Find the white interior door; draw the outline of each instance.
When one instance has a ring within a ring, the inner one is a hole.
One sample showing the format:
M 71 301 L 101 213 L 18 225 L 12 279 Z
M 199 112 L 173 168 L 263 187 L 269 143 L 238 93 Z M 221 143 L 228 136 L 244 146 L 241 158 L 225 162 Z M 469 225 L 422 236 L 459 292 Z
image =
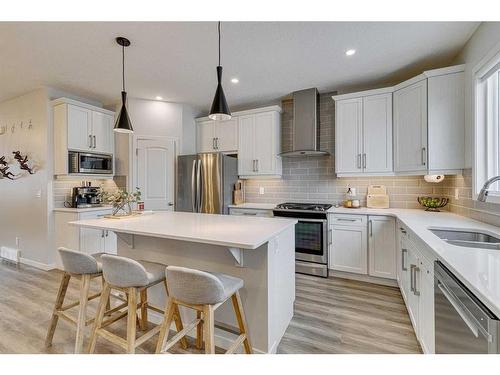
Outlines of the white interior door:
M 146 210 L 174 210 L 175 148 L 175 140 L 166 138 L 138 137 L 136 141 L 136 159 L 135 178 L 132 180 L 136 183 L 133 188 L 138 187 L 142 193 L 142 200 L 144 201 Z

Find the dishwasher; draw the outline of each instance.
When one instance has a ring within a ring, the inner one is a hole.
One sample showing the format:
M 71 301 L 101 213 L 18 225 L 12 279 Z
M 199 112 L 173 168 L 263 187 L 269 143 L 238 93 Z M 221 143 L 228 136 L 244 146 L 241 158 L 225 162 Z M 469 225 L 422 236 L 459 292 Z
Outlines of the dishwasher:
M 441 262 L 437 261 L 435 265 L 434 295 L 435 299 L 435 353 L 440 354 L 493 354 L 500 353 L 498 340 L 500 327 L 498 318 L 461 283 Z

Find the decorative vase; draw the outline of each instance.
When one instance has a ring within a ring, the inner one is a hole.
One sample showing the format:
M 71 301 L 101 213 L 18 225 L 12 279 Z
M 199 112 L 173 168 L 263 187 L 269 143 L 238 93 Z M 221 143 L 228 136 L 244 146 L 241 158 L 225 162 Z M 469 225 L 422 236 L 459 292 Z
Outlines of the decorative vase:
M 132 209 L 130 205 L 130 202 L 125 201 L 120 203 L 113 206 L 113 211 L 112 215 L 115 216 L 131 216 L 132 214 Z

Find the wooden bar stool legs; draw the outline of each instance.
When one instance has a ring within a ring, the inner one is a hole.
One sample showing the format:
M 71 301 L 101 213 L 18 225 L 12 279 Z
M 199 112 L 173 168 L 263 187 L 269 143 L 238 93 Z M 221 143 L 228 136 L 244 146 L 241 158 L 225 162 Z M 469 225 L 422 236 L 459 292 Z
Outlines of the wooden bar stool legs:
M 196 347 L 201 350 L 204 341 L 206 354 L 215 354 L 215 341 L 214 337 L 215 331 L 214 311 L 226 301 L 215 304 L 196 305 L 185 303 L 174 298 L 170 297 L 166 307 L 166 313 L 165 318 L 162 324 L 156 350 L 156 353 L 165 353 L 179 341 L 185 337 L 190 332 L 196 328 L 197 335 L 196 342 Z M 248 329 L 239 293 L 237 290 L 231 297 L 239 328 L 239 334 L 237 338 L 231 346 L 226 352 L 226 354 L 232 354 L 242 343 L 247 354 L 254 353 L 248 335 Z M 196 319 L 181 330 L 169 340 L 168 337 L 169 329 L 176 313 L 178 314 L 178 310 L 179 306 L 183 306 L 197 311 Z M 225 329 L 223 326 L 219 328 Z
M 100 296 L 100 292 L 89 297 L 90 283 L 93 278 L 100 277 L 102 274 L 93 274 L 73 275 L 67 272 L 66 271 L 63 275 L 57 296 L 50 323 L 45 342 L 45 347 L 49 347 L 52 345 L 54 334 L 60 317 L 61 318 L 71 323 L 76 325 L 75 353 L 82 353 L 84 337 L 85 337 L 86 327 L 92 323 L 95 319 L 87 319 L 87 306 L 88 302 Z M 70 279 L 74 276 L 80 278 L 80 296 L 78 301 L 70 303 L 64 307 L 64 302 Z M 76 319 L 69 315 L 68 315 L 66 311 L 78 305 L 78 315 Z
M 160 332 L 161 326 L 159 325 L 148 330 L 137 339 L 137 325 L 143 330 L 147 330 L 147 309 L 162 313 L 165 311 L 149 304 L 147 300 L 147 288 L 157 284 L 152 284 L 145 287 L 137 288 L 133 287 L 123 288 L 113 286 L 105 282 L 99 306 L 88 349 L 89 354 L 94 352 L 96 343 L 99 336 L 123 348 L 127 353 L 131 354 L 135 353 L 136 348 L 155 335 Z M 108 298 L 112 289 L 119 290 L 126 293 L 128 297 L 127 310 L 115 318 L 104 320 L 106 310 L 104 301 Z M 127 327 L 126 340 L 104 329 L 107 326 L 125 317 L 127 315 Z M 175 323 L 176 327 L 179 331 L 183 330 L 182 322 L 178 311 L 173 310 L 173 315 L 172 319 Z M 187 349 L 188 344 L 185 338 L 181 342 L 182 348 Z M 138 310 L 140 310 L 140 319 L 138 319 Z

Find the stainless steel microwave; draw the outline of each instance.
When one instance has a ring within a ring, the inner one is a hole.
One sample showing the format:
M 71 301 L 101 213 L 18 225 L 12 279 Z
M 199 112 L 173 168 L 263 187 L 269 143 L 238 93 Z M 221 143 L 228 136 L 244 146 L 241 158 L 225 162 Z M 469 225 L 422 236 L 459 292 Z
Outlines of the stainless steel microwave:
M 98 175 L 107 174 L 113 174 L 113 156 L 108 154 L 85 153 L 70 151 L 68 155 L 68 164 L 69 162 L 68 170 L 69 174 L 94 174 Z

